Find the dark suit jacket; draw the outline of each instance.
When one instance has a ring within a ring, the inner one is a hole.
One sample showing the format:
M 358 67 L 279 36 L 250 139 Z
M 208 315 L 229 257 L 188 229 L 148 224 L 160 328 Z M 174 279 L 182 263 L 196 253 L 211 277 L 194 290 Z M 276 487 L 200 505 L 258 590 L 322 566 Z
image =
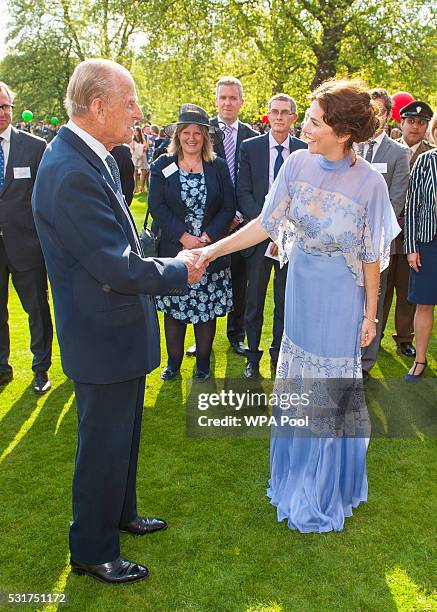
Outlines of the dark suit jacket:
M 410 169 L 411 171 L 419 155 L 430 150 L 434 148 L 431 144 L 424 140 L 422 140 L 420 144 L 417 148 L 413 155 L 411 155 L 410 160 Z M 407 147 L 409 147 L 403 138 L 402 136 L 401 138 L 396 141 L 397 142 Z
M 235 170 L 234 183 L 235 183 L 237 175 L 239 150 L 242 142 L 248 139 L 258 136 L 258 132 L 249 127 L 248 125 L 238 121 L 238 126 L 236 147 Z M 221 142 L 214 146 L 214 150 L 219 157 L 225 160 L 225 154 L 223 142 Z M 218 117 L 214 117 L 210 123 L 215 126 L 219 125 Z
M 3 189 L 0 193 L 0 228 L 3 234 L 4 246 L 9 260 L 14 268 L 18 271 L 26 271 L 40 266 L 43 259 L 41 249 L 32 214 L 31 199 L 37 172 L 41 159 L 46 148 L 46 142 L 42 139 L 25 132 L 19 131 L 12 126 L 10 148 Z M 26 168 L 30 168 L 30 178 L 14 178 L 14 168 Z
M 127 206 L 120 201 L 111 175 L 100 158 L 72 131 L 63 126 L 54 142 L 49 145 L 41 163 L 33 193 L 32 206 L 52 288 L 57 329 L 63 367 L 66 375 L 77 382 L 96 384 L 118 383 L 140 377 L 158 366 L 160 361 L 159 330 L 154 300 L 150 295 L 158 294 L 187 293 L 187 270 L 183 263 L 172 260 L 144 259 L 139 254 L 137 234 Z
M 127 204 L 130 206 L 132 202 L 135 185 L 134 176 L 134 165 L 132 159 L 131 150 L 128 145 L 120 145 L 115 147 L 111 150 L 111 154 L 116 161 L 119 169 L 122 189 L 122 192 L 125 197 Z
M 241 143 L 239 158 L 237 181 L 236 189 L 237 197 L 237 207 L 242 213 L 246 221 L 256 218 L 260 213 L 263 207 L 265 198 L 269 190 L 269 169 L 270 165 L 269 134 L 265 134 Z M 307 149 L 307 143 L 293 136 L 289 137 L 289 145 L 290 153 L 299 149 Z
M 148 206 L 154 221 L 152 228 L 155 234 L 162 231 L 159 249 L 159 256 L 175 256 L 182 248 L 179 238 L 188 230 L 185 224 L 186 205 L 181 198 L 181 189 L 178 170 L 166 178 L 162 171 L 173 163 L 177 164 L 177 156 L 161 155 L 151 166 L 151 174 L 149 191 Z M 203 163 L 207 194 L 205 213 L 201 231 L 205 231 L 213 242 L 227 235 L 230 224 L 235 214 L 235 193 L 226 162 L 218 157 L 213 161 Z M 230 256 L 217 259 L 208 267 L 208 271 L 214 271 L 230 265 Z

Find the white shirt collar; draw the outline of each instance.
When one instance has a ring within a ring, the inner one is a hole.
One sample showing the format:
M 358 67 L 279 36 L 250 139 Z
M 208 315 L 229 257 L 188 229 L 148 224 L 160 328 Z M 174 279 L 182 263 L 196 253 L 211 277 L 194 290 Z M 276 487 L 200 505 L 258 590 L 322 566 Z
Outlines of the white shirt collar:
M 414 155 L 415 151 L 416 152 L 420 145 L 422 141 L 420 141 L 414 145 L 410 147 L 409 148 L 413 155 Z
M 71 118 L 66 125 L 66 127 L 76 134 L 80 138 L 99 156 L 106 165 L 106 157 L 110 154 L 103 144 L 86 131 L 79 127 Z
M 230 127 L 234 128 L 233 129 L 238 131 L 239 122 L 238 118 L 234 123 L 230 124 L 229 128 Z M 227 125 L 225 121 L 219 116 L 218 117 L 218 121 Z
M 11 138 L 11 133 L 12 129 L 10 124 L 0 135 L 0 137 L 2 137 L 4 141 L 9 142 L 10 142 Z
M 271 131 L 269 131 L 269 148 L 273 148 L 279 145 L 279 144 L 274 138 Z M 288 136 L 283 143 L 281 143 L 284 149 L 289 150 L 289 144 L 290 136 Z
M 375 145 L 379 146 L 382 142 L 383 138 L 384 140 L 385 131 L 382 131 L 378 136 L 374 138 L 370 138 L 369 141 L 374 141 L 375 143 Z

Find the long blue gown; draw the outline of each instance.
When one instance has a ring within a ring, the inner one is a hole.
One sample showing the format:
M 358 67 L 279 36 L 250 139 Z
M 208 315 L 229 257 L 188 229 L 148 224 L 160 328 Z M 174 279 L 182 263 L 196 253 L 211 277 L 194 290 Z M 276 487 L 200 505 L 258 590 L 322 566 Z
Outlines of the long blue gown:
M 321 156 L 301 150 L 291 154 L 282 167 L 265 203 L 261 216 L 261 223 L 272 239 L 279 244 L 281 261 L 289 261 L 285 301 L 284 332 L 277 370 L 276 387 L 282 391 L 287 382 L 317 380 L 323 384 L 326 379 L 361 379 L 360 331 L 363 319 L 365 297 L 362 262 L 380 261 L 382 270 L 388 265 L 391 241 L 399 232 L 384 178 L 360 156 L 353 165 L 351 155 L 333 163 Z M 305 532 L 340 531 L 344 526 L 344 518 L 352 515 L 352 509 L 367 500 L 366 456 L 368 440 L 363 437 L 318 435 L 299 435 L 292 429 L 286 434 L 273 428 L 271 438 L 270 479 L 267 494 L 276 508 L 278 521 L 286 519 L 290 528 Z

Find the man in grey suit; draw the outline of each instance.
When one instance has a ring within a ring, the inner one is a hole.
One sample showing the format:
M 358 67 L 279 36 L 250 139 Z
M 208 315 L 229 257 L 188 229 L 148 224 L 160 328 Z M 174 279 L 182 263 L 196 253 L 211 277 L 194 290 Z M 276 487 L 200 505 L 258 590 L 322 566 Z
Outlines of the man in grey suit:
M 378 170 L 379 170 L 386 181 L 392 206 L 398 218 L 404 206 L 409 177 L 409 152 L 407 148 L 389 138 L 385 132 L 384 127 L 391 116 L 392 100 L 385 89 L 373 89 L 369 93 L 380 108 L 381 125 L 371 140 L 360 146 L 360 154 Z M 376 336 L 371 344 L 362 350 L 362 366 L 364 383 L 369 377 L 369 373 L 375 364 L 381 339 L 383 319 L 383 310 L 389 267 L 380 274 L 380 288 L 378 302 L 377 317 L 378 321 L 377 325 Z
M 33 357 L 32 367 L 34 374 L 33 390 L 38 394 L 46 393 L 51 387 L 47 372 L 50 368 L 53 332 L 48 299 L 47 278 L 43 256 L 33 220 L 31 205 L 31 198 L 38 167 L 47 145 L 43 139 L 18 130 L 11 125 L 14 94 L 5 83 L 0 82 L 0 385 L 8 383 L 13 377 L 13 370 L 9 363 L 10 341 L 7 310 L 9 277 L 12 277 L 12 281 L 24 309 L 28 315 Z

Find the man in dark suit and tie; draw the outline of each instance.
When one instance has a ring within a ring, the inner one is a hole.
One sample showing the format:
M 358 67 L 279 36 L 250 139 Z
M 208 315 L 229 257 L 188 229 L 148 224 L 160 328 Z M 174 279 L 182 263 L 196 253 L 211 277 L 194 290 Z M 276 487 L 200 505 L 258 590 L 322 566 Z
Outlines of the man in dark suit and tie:
M 162 519 L 138 516 L 136 505 L 136 475 L 144 397 L 145 375 L 158 366 L 160 361 L 158 322 L 153 295 L 185 294 L 189 283 L 199 282 L 202 271 L 194 270 L 193 256 L 183 252 L 174 259 L 144 259 L 134 222 L 122 194 L 120 176 L 116 162 L 109 152 L 115 145 L 131 142 L 134 122 L 143 118 L 137 103 L 134 83 L 126 68 L 107 60 L 90 60 L 78 64 L 67 88 L 66 106 L 70 120 L 49 146 L 41 164 L 33 195 L 33 211 L 53 292 L 54 308 L 63 369 L 74 382 L 78 416 L 78 444 L 73 482 L 73 521 L 70 528 L 71 565 L 74 573 L 88 575 L 103 582 L 116 583 L 134 582 L 147 577 L 148 568 L 120 557 L 119 531 L 141 536 L 167 527 Z
M 265 198 L 284 160 L 294 151 L 308 147 L 305 142 L 290 135 L 291 125 L 297 120 L 296 102 L 287 94 L 277 94 L 268 101 L 268 114 L 271 127 L 269 133 L 243 142 L 240 148 L 237 181 L 237 207 L 242 213 L 246 222 L 255 219 L 261 212 Z M 287 267 L 280 268 L 279 261 L 271 258 L 277 256 L 277 246 L 267 240 L 243 252 L 246 261 L 247 281 L 245 324 L 248 345 L 246 366 L 244 372 L 245 379 L 259 379 L 259 363 L 263 353 L 259 346 L 262 330 L 265 299 L 272 268 L 274 266 L 274 302 L 273 335 L 270 351 L 272 372 L 276 370 L 283 330 L 284 304 Z M 265 256 L 268 247 L 272 257 Z
M 225 131 L 225 140 L 214 147 L 216 154 L 226 160 L 234 185 L 236 184 L 239 150 L 243 141 L 258 136 L 257 132 L 239 120 L 238 115 L 244 103 L 242 83 L 234 77 L 221 77 L 216 86 L 216 103 L 219 115 L 210 121 L 214 125 L 221 125 Z M 244 340 L 245 336 L 244 321 L 246 286 L 247 282 L 245 262 L 241 252 L 231 254 L 231 273 L 232 277 L 234 310 L 228 314 L 227 323 L 227 335 L 230 343 L 237 354 L 244 355 L 245 351 Z M 231 230 L 236 230 L 242 221 L 241 210 L 237 209 L 237 213 L 231 225 Z
M 369 92 L 372 98 L 378 105 L 380 109 L 380 119 L 381 123 L 377 131 L 369 142 L 359 146 L 359 153 L 381 173 L 387 184 L 390 200 L 396 215 L 399 219 L 404 207 L 409 178 L 409 152 L 407 148 L 389 138 L 383 129 L 391 116 L 392 102 L 391 98 L 385 89 L 374 89 Z M 370 371 L 376 363 L 380 342 L 384 327 L 383 320 L 383 307 L 386 294 L 387 282 L 390 272 L 390 266 L 380 274 L 380 286 L 378 299 L 376 336 L 370 345 L 362 350 L 362 370 L 364 383 L 368 380 Z M 406 293 L 404 297 L 398 295 L 399 303 L 406 297 Z
M 11 125 L 14 94 L 5 83 L 0 82 L 0 385 L 5 384 L 13 379 L 13 370 L 9 363 L 10 347 L 10 339 L 8 321 L 8 289 L 10 276 L 24 309 L 28 315 L 31 341 L 30 347 L 33 354 L 32 368 L 34 373 L 33 389 L 38 395 L 48 391 L 51 385 L 48 376 L 51 360 L 53 331 L 48 299 L 47 277 L 43 256 L 33 220 L 31 205 L 31 197 L 39 164 L 46 147 L 44 140 L 25 132 L 19 131 Z

